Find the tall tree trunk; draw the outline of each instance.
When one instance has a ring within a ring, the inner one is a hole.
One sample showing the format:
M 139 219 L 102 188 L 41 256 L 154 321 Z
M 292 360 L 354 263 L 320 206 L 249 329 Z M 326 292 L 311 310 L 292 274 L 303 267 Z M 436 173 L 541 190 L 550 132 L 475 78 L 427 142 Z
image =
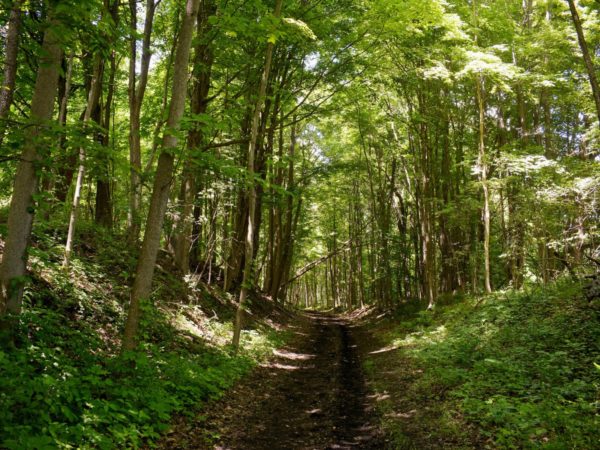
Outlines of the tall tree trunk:
M 112 156 L 109 148 L 110 144 L 110 128 L 115 88 L 115 82 L 117 66 L 116 55 L 116 51 L 112 50 L 109 58 L 110 66 L 106 99 L 103 110 L 101 111 L 98 123 L 102 128 L 99 138 L 99 142 L 103 146 L 105 150 L 100 158 L 99 176 L 96 181 L 96 196 L 95 221 L 97 224 L 106 228 L 111 228 L 113 223 L 113 207 L 112 203 L 111 174 Z M 119 20 L 119 0 L 104 0 L 104 7 L 110 14 L 114 24 L 118 26 Z
M 150 48 L 154 16 L 156 8 L 161 0 L 146 0 L 146 10 L 142 43 L 142 50 L 139 79 L 138 83 L 136 71 L 137 57 L 137 0 L 129 0 L 131 33 L 130 42 L 129 69 L 129 109 L 130 113 L 129 128 L 130 174 L 129 207 L 129 226 L 128 237 L 131 244 L 137 242 L 139 236 L 141 224 L 140 212 L 141 202 L 141 179 L 142 169 L 140 136 L 141 122 L 141 111 L 147 85 L 150 64 L 152 53 Z
M 420 182 L 415 184 L 416 192 L 415 197 L 419 199 L 417 207 L 420 238 L 421 267 L 420 268 L 422 297 L 428 302 L 428 310 L 433 308 L 437 299 L 436 248 L 434 224 L 435 216 L 434 209 L 435 201 L 432 144 L 430 140 L 430 129 L 427 121 L 422 121 L 418 126 L 418 135 L 420 146 L 420 154 L 416 161 Z M 418 96 L 420 114 L 425 118 L 429 114 L 426 93 L 427 86 L 424 86 Z
M 14 0 L 11 8 L 5 42 L 4 76 L 2 84 L 0 86 L 0 147 L 2 145 L 7 125 L 6 121 L 9 113 L 13 98 L 16 79 L 19 32 L 21 20 L 21 10 L 22 0 Z
M 72 81 L 73 65 L 73 55 L 71 54 L 63 65 L 66 65 L 64 78 L 59 77 L 59 99 L 60 105 L 58 119 L 58 124 L 62 130 L 59 137 L 58 148 L 59 150 L 60 166 L 58 170 L 58 180 L 55 186 L 55 193 L 56 199 L 63 204 L 66 200 L 69 188 L 72 181 L 73 169 L 76 163 L 76 158 L 71 157 L 76 155 L 69 151 L 64 160 L 67 139 L 65 129 L 68 111 L 67 107 L 70 95 Z
M 589 51 L 579 16 L 574 0 L 568 0 L 570 10 L 573 23 L 577 34 L 578 40 L 582 55 L 588 75 L 593 97 L 595 104 L 600 127 L 600 89 L 596 75 L 593 61 Z
M 278 210 L 278 235 L 276 240 L 274 252 L 273 276 L 271 282 L 270 296 L 276 301 L 281 298 L 280 293 L 284 277 L 288 274 L 284 271 L 288 265 L 288 260 L 290 256 L 293 226 L 293 209 L 294 205 L 291 191 L 287 198 L 286 219 L 285 226 L 282 225 L 281 216 Z M 296 127 L 292 126 L 289 151 L 289 163 L 288 170 L 287 189 L 290 190 L 294 188 L 294 163 L 296 140 Z
M 248 208 L 248 199 L 244 189 L 240 186 L 237 198 L 235 201 L 236 207 L 232 214 L 232 226 L 229 249 L 226 262 L 224 286 L 224 291 L 229 291 L 240 283 L 242 277 L 244 258 L 244 234 L 247 228 Z M 241 130 L 243 135 L 249 134 L 252 124 L 253 113 L 252 108 L 248 107 L 242 120 Z M 247 155 L 247 149 L 248 145 L 242 144 L 240 149 Z M 246 99 L 249 105 L 251 101 L 249 92 Z
M 31 232 L 35 208 L 34 195 L 37 189 L 38 178 L 37 171 L 40 165 L 41 156 L 38 150 L 38 139 L 52 118 L 57 89 L 62 53 L 58 38 L 55 33 L 58 27 L 57 21 L 51 20 L 45 33 L 31 106 L 31 114 L 30 119 L 33 126 L 27 128 L 27 132 L 22 153 L 15 177 L 13 191 L 8 218 L 7 233 L 0 272 L 0 318 L 7 313 L 17 314 L 20 312 L 27 260 L 27 248 Z
M 189 153 L 186 159 L 179 196 L 179 203 L 180 213 L 175 227 L 175 263 L 182 272 L 186 273 L 190 272 L 190 252 L 193 240 L 193 218 L 194 202 L 199 192 L 196 180 L 197 172 L 194 164 L 193 152 L 199 152 L 203 141 L 202 129 L 198 126 L 191 129 L 188 134 L 187 144 Z M 194 67 L 194 85 L 192 90 L 191 109 L 192 114 L 199 115 L 205 113 L 208 105 L 208 97 L 211 81 L 211 72 L 214 56 L 211 43 L 207 40 L 210 29 L 209 18 L 215 11 L 214 2 L 203 1 L 200 6 L 197 21 L 197 35 L 202 37 L 195 46 Z
M 161 232 L 172 182 L 174 166 L 174 152 L 178 145 L 178 139 L 174 130 L 178 130 L 184 111 L 187 89 L 189 57 L 194 27 L 199 5 L 199 0 L 187 0 L 183 19 L 181 25 L 175 60 L 171 99 L 166 129 L 163 135 L 162 151 L 159 157 L 144 237 L 137 265 L 135 278 L 130 297 L 130 303 L 123 337 L 122 350 L 131 350 L 135 348 L 137 343 L 137 332 L 139 324 L 141 309 L 141 301 L 148 300 L 160 241 Z
M 78 171 L 71 209 L 68 229 L 63 261 L 63 267 L 69 267 L 72 250 L 77 219 L 84 179 L 86 154 L 85 147 L 81 146 L 79 149 L 79 166 Z M 92 114 L 98 103 L 102 89 L 102 82 L 104 63 L 101 57 L 98 54 L 95 59 L 90 90 L 88 96 L 87 104 L 83 119 L 84 132 L 85 128 L 92 118 Z
M 104 116 L 102 122 L 103 131 L 101 135 L 101 144 L 106 150 L 100 161 L 101 165 L 99 175 L 96 182 L 96 196 L 95 221 L 97 224 L 106 228 L 111 228 L 113 223 L 113 210 L 112 193 L 110 177 L 112 158 L 109 148 L 110 144 L 110 128 L 114 94 L 116 67 L 115 53 L 113 52 L 110 58 L 110 73 L 108 83 L 108 90 L 106 100 L 104 107 Z
M 490 209 L 489 188 L 487 180 L 488 165 L 486 160 L 485 147 L 485 109 L 481 77 L 479 75 L 476 80 L 476 92 L 479 115 L 479 145 L 478 164 L 480 173 L 479 176 L 483 191 L 484 196 L 483 213 L 484 237 L 484 278 L 485 292 L 492 293 L 490 269 L 490 235 L 491 231 L 490 222 Z
M 252 279 L 252 272 L 254 249 L 254 223 L 256 215 L 256 188 L 254 178 L 256 149 L 258 138 L 260 117 L 264 105 L 269 77 L 274 46 L 273 42 L 268 42 L 266 52 L 264 68 L 260 84 L 258 98 L 255 106 L 252 123 L 250 141 L 248 151 L 248 159 L 247 163 L 248 177 L 250 183 L 249 192 L 249 206 L 245 245 L 245 258 L 242 285 L 240 292 L 239 302 L 235 320 L 232 343 L 235 349 L 239 347 L 245 304 L 249 289 L 248 285 Z M 281 16 L 282 0 L 276 0 L 274 15 L 277 19 Z

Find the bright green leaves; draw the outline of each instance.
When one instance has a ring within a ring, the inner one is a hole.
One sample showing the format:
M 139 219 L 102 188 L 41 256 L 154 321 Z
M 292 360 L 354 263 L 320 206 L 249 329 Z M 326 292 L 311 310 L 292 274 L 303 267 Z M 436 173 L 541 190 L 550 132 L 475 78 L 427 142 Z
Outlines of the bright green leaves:
M 143 352 L 130 353 L 121 357 L 110 356 L 110 349 L 100 339 L 88 320 L 79 320 L 76 328 L 65 327 L 63 323 L 72 322 L 62 313 L 32 308 L 22 315 L 19 322 L 19 336 L 31 340 L 31 345 L 6 352 L 0 351 L 0 447 L 15 450 L 70 448 L 140 448 L 142 444 L 157 440 L 167 427 L 174 413 L 189 414 L 201 403 L 217 397 L 253 365 L 253 360 L 247 356 L 232 358 L 223 351 L 203 349 L 197 353 L 164 350 L 161 346 L 172 346 L 174 337 L 168 334 L 156 335 L 157 321 L 161 324 L 161 333 L 168 328 L 164 315 L 154 314 L 154 338 L 163 340 L 160 345 L 147 345 Z M 270 352 L 275 340 L 275 335 L 265 337 L 265 344 Z M 104 304 L 95 307 L 105 308 Z
M 303 21 L 291 18 L 283 18 L 283 22 L 288 25 L 290 29 L 296 32 L 301 36 L 309 40 L 317 40 L 317 37 L 310 27 Z
M 453 78 L 450 70 L 440 61 L 434 61 L 431 66 L 425 68 L 421 70 L 421 74 L 424 79 L 431 80 L 436 80 L 441 81 L 445 83 L 451 83 Z
M 515 76 L 516 70 L 514 65 L 502 62 L 501 58 L 491 53 L 474 50 L 468 50 L 465 52 L 466 60 L 465 68 L 458 74 L 469 74 L 488 75 L 502 79 L 511 79 Z
M 444 17 L 444 8 L 443 3 L 437 0 L 407 0 L 399 2 L 394 0 L 381 0 L 376 2 L 371 11 L 372 16 L 379 22 L 380 29 L 372 31 L 376 33 L 381 30 L 394 34 L 407 35 L 419 35 L 424 34 L 429 28 L 440 26 Z
M 280 19 L 267 16 L 264 21 L 267 28 L 267 43 L 276 44 L 279 40 L 283 40 L 291 42 L 303 41 L 304 40 L 313 41 L 317 40 L 317 37 L 310 27 L 303 21 L 289 17 Z
M 491 85 L 490 93 L 494 93 L 499 89 L 505 92 L 511 92 L 511 86 L 509 82 L 515 79 L 521 71 L 516 66 L 511 63 L 506 63 L 498 56 L 490 52 L 486 52 L 478 50 L 467 50 L 465 53 L 465 64 L 463 68 L 457 75 L 458 78 L 471 77 L 481 77 L 488 80 Z
M 237 14 L 219 16 L 210 20 L 214 25 L 218 25 L 224 29 L 225 36 L 231 39 L 246 38 L 252 38 L 267 43 L 275 44 L 281 40 L 292 42 L 311 41 L 317 40 L 317 36 L 306 22 L 291 17 L 279 18 L 275 18 L 271 13 L 267 13 L 257 21 L 249 17 L 244 17 Z

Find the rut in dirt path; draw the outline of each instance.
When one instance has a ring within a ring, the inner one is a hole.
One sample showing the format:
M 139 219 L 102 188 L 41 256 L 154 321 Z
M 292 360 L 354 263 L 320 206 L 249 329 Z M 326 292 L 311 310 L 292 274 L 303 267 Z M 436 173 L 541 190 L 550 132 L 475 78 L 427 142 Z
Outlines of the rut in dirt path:
M 385 449 L 384 440 L 377 426 L 378 419 L 366 391 L 359 354 L 350 324 L 342 319 L 322 314 L 309 314 L 304 324 L 298 328 L 299 339 L 285 349 L 278 352 L 278 357 L 267 366 L 258 369 L 240 384 L 224 399 L 208 406 L 209 415 L 205 422 L 198 426 L 203 428 L 202 439 L 197 435 L 195 442 L 178 442 L 178 448 L 201 448 L 247 450 L 270 449 Z

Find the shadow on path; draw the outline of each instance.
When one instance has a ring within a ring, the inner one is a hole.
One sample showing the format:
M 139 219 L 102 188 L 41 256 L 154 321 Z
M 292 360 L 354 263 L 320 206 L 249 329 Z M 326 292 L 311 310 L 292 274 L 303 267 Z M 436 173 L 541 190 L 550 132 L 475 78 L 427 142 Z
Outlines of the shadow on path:
M 377 426 L 378 418 L 366 392 L 359 354 L 350 323 L 337 317 L 318 313 L 306 313 L 306 319 L 296 329 L 298 336 L 291 345 L 276 352 L 276 357 L 267 365 L 261 367 L 235 387 L 223 400 L 207 405 L 207 418 L 190 430 L 188 436 L 171 436 L 167 441 L 168 448 L 189 448 L 245 450 L 266 449 L 384 449 L 385 442 Z

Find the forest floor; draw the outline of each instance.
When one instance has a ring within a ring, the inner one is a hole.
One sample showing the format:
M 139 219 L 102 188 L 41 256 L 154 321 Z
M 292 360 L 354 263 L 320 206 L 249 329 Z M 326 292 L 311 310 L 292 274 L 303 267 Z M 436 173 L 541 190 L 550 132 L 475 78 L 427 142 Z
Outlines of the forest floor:
M 286 346 L 274 351 L 274 356 L 243 378 L 219 399 L 208 402 L 194 419 L 179 417 L 160 443 L 163 449 L 206 449 L 219 450 L 384 449 L 563 448 L 583 449 L 600 448 L 597 433 L 599 422 L 598 409 L 600 321 L 598 308 L 582 299 L 580 285 L 566 281 L 550 286 L 536 286 L 519 291 L 503 291 L 483 297 L 453 297 L 442 299 L 434 311 L 425 311 L 419 302 L 404 302 L 395 313 L 366 309 L 340 316 L 310 312 L 299 314 L 284 327 L 293 333 Z
M 296 335 L 287 346 L 277 351 L 271 361 L 257 368 L 250 376 L 246 377 L 223 398 L 206 406 L 204 414 L 197 417 L 191 422 L 182 418 L 162 442 L 162 447 L 172 449 L 299 449 L 381 449 L 387 446 L 379 425 L 380 421 L 375 406 L 377 398 L 368 392 L 361 363 L 362 345 L 367 342 L 359 338 L 364 332 L 358 324 L 341 317 L 320 313 L 305 313 L 292 327 Z

